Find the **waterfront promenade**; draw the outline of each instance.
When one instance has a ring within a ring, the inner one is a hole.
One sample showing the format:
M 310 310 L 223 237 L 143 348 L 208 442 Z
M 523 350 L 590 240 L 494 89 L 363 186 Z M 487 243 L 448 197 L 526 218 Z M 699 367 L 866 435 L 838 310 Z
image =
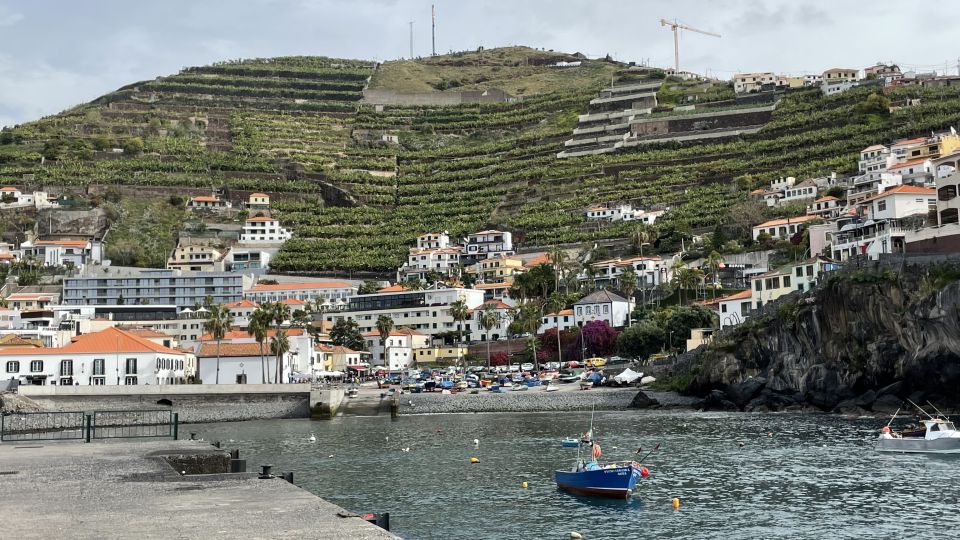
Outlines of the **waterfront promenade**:
M 0 443 L 0 489 L 4 502 L 3 537 L 24 539 L 70 538 L 101 539 L 242 538 L 246 539 L 309 538 L 340 539 L 393 539 L 397 537 L 357 517 L 340 517 L 341 508 L 279 478 L 262 480 L 254 474 L 178 474 L 160 455 L 179 455 L 194 463 L 223 461 L 225 453 L 201 441 L 162 441 L 58 442 Z

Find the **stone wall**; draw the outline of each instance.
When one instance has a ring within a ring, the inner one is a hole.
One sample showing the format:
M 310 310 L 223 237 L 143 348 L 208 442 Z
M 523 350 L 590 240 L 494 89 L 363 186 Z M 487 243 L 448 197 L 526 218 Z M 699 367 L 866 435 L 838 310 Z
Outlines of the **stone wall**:
M 59 387 L 20 387 L 20 393 L 29 397 L 46 411 L 79 411 L 145 409 L 169 409 L 179 414 L 179 422 L 184 423 L 234 421 L 275 418 L 306 418 L 310 416 L 310 385 L 257 385 L 265 388 L 255 388 L 251 385 L 173 385 L 149 387 L 145 386 Z

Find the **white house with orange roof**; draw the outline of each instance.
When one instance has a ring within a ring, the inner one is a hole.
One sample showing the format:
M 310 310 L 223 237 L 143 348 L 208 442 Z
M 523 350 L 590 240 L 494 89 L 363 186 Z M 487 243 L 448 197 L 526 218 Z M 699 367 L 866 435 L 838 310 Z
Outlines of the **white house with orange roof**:
M 45 309 L 57 303 L 60 295 L 53 293 L 43 293 L 21 292 L 19 293 L 13 293 L 7 296 L 5 300 L 10 308 L 21 311 L 36 310 Z
M 339 281 L 312 281 L 310 282 L 287 282 L 272 284 L 259 283 L 244 291 L 244 297 L 257 303 L 272 302 L 288 299 L 295 299 L 307 302 L 315 302 L 319 299 L 329 305 L 331 309 L 344 306 L 349 298 L 355 295 L 357 288 L 349 282 Z
M 628 317 L 634 306 L 634 302 L 607 290 L 600 290 L 589 294 L 573 305 L 575 325 L 582 327 L 587 323 L 594 321 L 605 321 L 612 327 L 624 327 L 628 321 Z
M 218 210 L 222 210 L 231 208 L 231 203 L 215 195 L 205 195 L 203 196 L 195 196 L 190 198 L 187 204 L 188 208 L 195 209 Z
M 166 267 L 169 269 L 175 269 L 191 271 L 224 271 L 225 267 L 224 261 L 225 253 L 211 246 L 198 244 L 191 244 L 185 245 L 181 244 L 174 249 L 168 259 Z
M 399 371 L 411 367 L 415 359 L 414 350 L 427 347 L 430 343 L 430 337 L 414 329 L 402 327 L 391 331 L 384 345 L 380 335 L 377 331 L 370 331 L 363 334 L 367 350 L 371 353 L 373 365 L 386 367 L 391 372 Z
M 886 169 L 888 159 L 890 155 L 890 148 L 881 144 L 875 144 L 861 150 L 858 162 L 858 169 L 860 173 L 865 174 L 873 173 L 877 174 L 881 171 Z
M 228 309 L 230 314 L 234 320 L 234 324 L 240 327 L 244 327 L 248 326 L 250 318 L 253 313 L 258 307 L 257 303 L 245 298 L 241 300 L 224 304 L 224 307 Z
M 791 186 L 782 192 L 782 197 L 779 199 L 778 204 L 787 204 L 795 202 L 804 201 L 816 198 L 817 192 L 817 184 L 813 179 L 808 179 Z
M 70 343 L 62 347 L 48 347 L 0 348 L 0 363 L 3 367 L 3 377 L 17 379 L 24 385 L 144 385 L 181 384 L 186 383 L 186 352 L 165 346 L 114 326 L 101 331 L 74 337 Z
M 417 248 L 422 250 L 431 249 L 440 249 L 450 247 L 451 245 L 448 231 L 441 231 L 443 232 L 427 233 L 417 237 Z
M 462 256 L 462 248 L 458 246 L 446 246 L 448 247 L 414 248 L 409 249 L 407 262 L 398 269 L 397 281 L 405 281 L 409 279 L 416 279 L 425 280 L 430 273 L 434 272 L 442 276 L 450 276 L 459 269 Z
M 359 371 L 369 371 L 369 361 L 372 355 L 367 351 L 356 351 L 344 346 L 336 345 L 318 344 L 315 346 L 316 354 L 316 359 L 312 369 L 313 373 L 322 372 L 344 372 L 349 368 Z
M 843 261 L 855 256 L 867 256 L 872 259 L 878 258 L 880 254 L 902 252 L 905 247 L 905 235 L 914 227 L 905 227 L 902 223 L 903 219 L 915 216 L 924 216 L 937 207 L 937 193 L 935 189 L 908 185 L 899 185 L 859 202 L 858 206 L 864 210 L 862 218 L 858 215 L 847 218 L 836 232 L 828 234 L 830 245 L 830 255 L 834 260 Z
M 841 209 L 838 204 L 840 200 L 836 197 L 828 195 L 815 200 L 808 205 L 806 211 L 807 215 L 814 215 L 826 219 L 834 218 L 838 215 Z
M 466 273 L 475 277 L 477 282 L 482 283 L 512 283 L 515 274 L 523 272 L 524 265 L 522 260 L 516 257 L 500 254 L 502 255 L 491 256 L 465 268 Z
M 482 327 L 480 323 L 480 319 L 484 310 L 490 309 L 496 314 L 497 322 L 495 326 L 490 329 L 489 334 L 490 341 L 496 341 L 505 338 L 509 336 L 509 327 L 513 320 L 513 306 L 498 300 L 489 300 L 478 306 L 468 311 L 469 316 L 465 323 L 465 330 L 471 342 L 482 341 L 487 341 L 488 331 Z
M 617 285 L 620 276 L 626 268 L 632 267 L 637 277 L 636 288 L 641 289 L 649 289 L 661 284 L 670 282 L 672 275 L 668 262 L 659 257 L 634 257 L 630 258 L 618 258 L 605 260 L 592 263 L 593 275 L 584 270 L 577 278 L 583 282 L 590 280 L 601 286 L 605 285 L 612 286 Z
M 254 342 L 234 342 L 226 343 L 206 342 L 201 345 L 196 353 L 198 365 L 198 379 L 204 384 L 260 384 L 274 382 L 277 373 L 276 356 L 271 353 L 269 342 L 262 343 Z M 292 383 L 292 363 L 287 353 L 281 356 L 280 383 Z
M 475 308 L 484 302 L 483 290 L 456 288 L 430 288 L 422 290 L 393 290 L 351 297 L 343 310 L 325 313 L 324 318 L 330 325 L 340 320 L 356 320 L 361 333 L 375 331 L 377 321 L 380 315 L 387 315 L 392 319 L 396 327 L 409 327 L 431 336 L 435 334 L 456 331 L 457 325 L 451 313 L 451 305 L 462 299 L 468 309 Z
M 721 329 L 733 325 L 739 324 L 748 318 L 751 310 L 752 302 L 752 290 L 745 290 L 740 292 L 717 299 L 716 305 Z
M 755 226 L 752 229 L 752 236 L 755 241 L 764 233 L 768 234 L 772 238 L 778 240 L 789 240 L 792 236 L 801 231 L 810 223 L 822 219 L 818 216 L 812 215 L 799 216 L 770 220 Z
M 517 301 L 509 296 L 509 290 L 513 283 L 482 283 L 473 285 L 473 289 L 474 289 L 482 292 L 484 300 L 499 300 L 510 305 L 516 305 Z
M 576 326 L 573 309 L 565 309 L 555 313 L 549 313 L 544 315 L 541 320 L 541 324 L 536 333 L 541 334 L 552 328 L 558 328 L 560 332 Z
M 279 220 L 268 216 L 255 216 L 247 219 L 244 224 L 239 240 L 240 244 L 281 244 L 292 237 L 292 233 L 281 226 Z
M 282 361 L 284 370 L 290 373 L 294 372 L 305 373 L 309 372 L 316 359 L 314 338 L 304 329 L 286 327 L 281 329 L 288 339 L 289 351 L 283 355 Z M 211 334 L 204 334 L 197 346 L 197 357 L 200 364 L 200 374 L 203 379 L 204 383 L 214 383 L 203 376 L 216 373 L 209 371 L 209 365 L 205 372 L 203 364 L 216 355 L 216 342 Z M 221 346 L 228 345 L 238 345 L 238 351 L 243 350 L 249 352 L 250 348 L 242 349 L 244 345 L 253 345 L 255 352 L 257 342 L 255 336 L 249 333 L 246 328 L 235 327 L 221 338 Z M 275 328 L 267 331 L 265 345 L 268 357 L 270 340 L 277 334 Z M 257 353 L 257 362 L 256 367 L 257 381 L 247 380 L 248 383 L 259 382 L 259 353 Z M 235 384 L 230 378 L 224 381 L 224 374 L 221 366 L 221 379 L 220 384 Z M 235 366 L 239 371 L 249 365 Z M 276 364 L 271 360 L 272 369 L 276 371 Z M 245 362 L 239 359 L 235 363 Z M 236 370 L 234 375 L 241 372 Z M 238 354 L 238 358 L 245 356 Z
M 98 264 L 102 262 L 103 251 L 101 242 L 90 240 L 39 240 L 26 241 L 21 244 L 22 257 L 32 257 L 42 262 L 43 266 L 59 266 L 70 265 L 78 267 L 88 264 Z
M 249 195 L 247 204 L 247 208 L 251 210 L 269 210 L 270 206 L 270 197 L 268 194 L 260 192 L 256 192 Z

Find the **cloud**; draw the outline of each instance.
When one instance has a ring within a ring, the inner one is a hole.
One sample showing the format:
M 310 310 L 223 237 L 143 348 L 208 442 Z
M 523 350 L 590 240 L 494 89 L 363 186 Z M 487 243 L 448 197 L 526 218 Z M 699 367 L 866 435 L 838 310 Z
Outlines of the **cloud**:
M 0 5 L 0 27 L 12 26 L 24 19 L 23 14 L 14 12 L 5 6 Z

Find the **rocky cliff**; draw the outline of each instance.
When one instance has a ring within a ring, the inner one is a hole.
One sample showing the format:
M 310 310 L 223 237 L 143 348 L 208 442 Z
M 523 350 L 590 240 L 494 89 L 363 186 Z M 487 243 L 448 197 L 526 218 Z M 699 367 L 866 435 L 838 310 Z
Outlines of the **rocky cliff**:
M 855 413 L 866 411 L 892 412 L 908 398 L 922 404 L 929 400 L 941 407 L 960 404 L 960 269 L 941 265 L 838 273 L 827 278 L 822 287 L 806 297 L 776 306 L 772 313 L 754 318 L 721 337 L 696 358 L 688 391 L 705 397 L 706 408 L 776 410 L 809 406 L 828 411 Z

